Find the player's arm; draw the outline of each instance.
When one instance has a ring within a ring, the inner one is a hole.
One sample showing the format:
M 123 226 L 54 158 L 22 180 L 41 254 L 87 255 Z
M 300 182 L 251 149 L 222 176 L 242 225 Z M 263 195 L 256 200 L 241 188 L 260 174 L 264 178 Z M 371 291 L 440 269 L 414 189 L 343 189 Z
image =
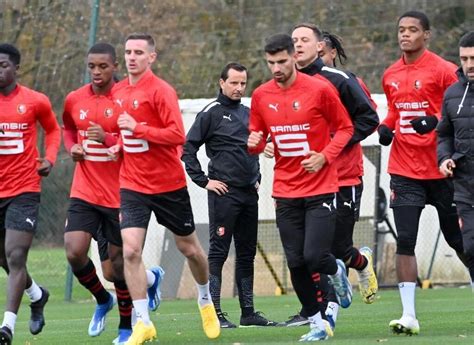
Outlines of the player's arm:
M 128 114 L 120 114 L 118 123 L 121 129 L 127 129 L 133 132 L 134 136 L 155 143 L 165 145 L 183 145 L 186 139 L 185 134 L 184 127 L 176 93 L 172 90 L 160 90 L 160 93 L 156 92 L 154 98 L 154 104 L 156 112 L 156 116 L 159 116 L 163 126 L 159 128 L 150 126 L 145 124 L 138 123 Z
M 447 110 L 446 104 L 446 100 L 443 102 L 442 115 L 441 119 L 436 129 L 437 135 L 437 155 L 440 172 L 446 176 L 452 176 L 455 167 L 455 163 L 452 158 L 455 151 L 454 146 L 454 128 Z
M 48 176 L 56 160 L 59 149 L 61 138 L 61 133 L 60 128 L 50 102 L 45 95 L 38 103 L 38 120 L 45 133 L 45 156 L 37 158 L 40 164 L 37 170 L 39 175 L 44 176 Z
M 354 132 L 348 144 L 351 145 L 360 142 L 366 138 L 376 130 L 379 123 L 378 114 L 372 106 L 369 99 L 358 82 L 356 78 L 348 78 L 341 84 L 340 95 L 341 100 L 353 122 Z
M 185 164 L 185 168 L 192 181 L 202 188 L 206 188 L 206 187 L 210 181 L 205 174 L 197 157 L 197 153 L 199 149 L 212 135 L 214 127 L 212 113 L 210 112 L 202 112 L 197 115 L 195 120 L 188 132 L 186 138 L 186 142 L 183 149 L 183 153 L 181 159 Z
M 341 102 L 338 97 L 331 93 L 323 90 L 321 102 L 322 106 L 322 113 L 328 123 L 330 128 L 335 130 L 334 134 L 330 142 L 321 152 L 324 156 L 328 164 L 332 163 L 347 144 L 353 136 L 354 128 L 352 122 L 346 109 Z
M 63 144 L 66 150 L 71 156 L 74 161 L 79 161 L 84 160 L 85 152 L 81 144 L 78 143 L 77 132 L 77 128 L 74 122 L 73 118 L 71 114 L 72 102 L 72 98 L 69 94 L 66 98 L 62 117 L 63 121 L 63 128 L 62 132 L 63 138 Z
M 258 104 L 257 98 L 254 93 L 251 100 L 251 103 L 249 119 L 249 137 L 247 142 L 248 150 L 250 154 L 259 154 L 263 152 L 265 148 L 266 142 L 264 138 L 268 138 L 268 132 L 264 121 L 261 115 L 258 110 L 259 105 Z

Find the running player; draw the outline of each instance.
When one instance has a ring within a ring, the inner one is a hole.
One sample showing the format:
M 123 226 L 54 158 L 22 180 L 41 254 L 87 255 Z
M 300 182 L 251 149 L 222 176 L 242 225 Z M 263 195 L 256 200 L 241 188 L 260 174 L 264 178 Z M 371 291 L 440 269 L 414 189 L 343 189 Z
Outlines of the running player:
M 56 159 L 60 143 L 60 129 L 47 96 L 17 83 L 17 72 L 20 66 L 21 54 L 15 46 L 8 44 L 0 44 L 0 105 L 2 110 L 0 114 L 0 191 L 0 242 L 1 254 L 8 270 L 8 282 L 6 308 L 0 330 L 0 343 L 11 345 L 17 316 L 25 286 L 32 302 L 31 306 L 32 318 L 30 322 L 30 331 L 34 334 L 40 333 L 44 325 L 43 309 L 49 297 L 47 290 L 34 284 L 28 274 L 26 266 L 28 254 L 37 225 L 40 197 L 41 178 L 48 176 Z M 37 147 L 37 121 L 45 131 L 45 156 L 40 158 Z
M 115 96 L 122 109 L 118 121 L 121 132 L 121 142 L 109 149 L 110 154 L 115 156 L 122 150 L 124 159 L 120 170 L 121 224 L 123 245 L 125 276 L 132 298 L 138 321 L 127 344 L 141 344 L 156 337 L 156 330 L 149 317 L 146 298 L 146 277 L 142 257 L 142 250 L 151 213 L 155 214 L 158 222 L 174 233 L 177 247 L 185 255 L 198 288 L 198 303 L 205 333 L 210 338 L 217 338 L 220 333 L 219 323 L 209 290 L 209 279 L 207 259 L 195 232 L 193 216 L 183 167 L 179 158 L 180 148 L 185 142 L 184 128 L 175 90 L 167 83 L 153 74 L 151 67 L 156 58 L 155 43 L 149 34 L 132 34 L 125 40 L 125 56 L 128 78 L 121 82 Z

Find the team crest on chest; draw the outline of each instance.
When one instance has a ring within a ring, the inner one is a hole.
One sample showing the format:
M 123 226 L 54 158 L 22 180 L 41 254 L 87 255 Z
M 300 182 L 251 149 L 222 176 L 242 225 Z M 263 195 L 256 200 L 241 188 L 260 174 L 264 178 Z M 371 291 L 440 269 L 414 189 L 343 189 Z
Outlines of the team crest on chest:
M 107 118 L 109 118 L 113 116 L 113 109 L 111 108 L 106 108 L 104 111 L 104 116 Z
M 132 108 L 136 110 L 137 108 L 138 110 L 139 104 L 138 100 L 134 99 L 132 102 Z
M 301 105 L 299 101 L 295 100 L 294 102 L 293 100 L 292 106 L 294 111 L 298 111 L 301 107 Z
M 414 84 L 414 88 L 417 90 L 420 90 L 422 87 L 422 82 L 419 80 L 415 80 Z
M 25 114 L 27 110 L 26 105 L 24 104 L 18 104 L 17 109 L 18 114 Z

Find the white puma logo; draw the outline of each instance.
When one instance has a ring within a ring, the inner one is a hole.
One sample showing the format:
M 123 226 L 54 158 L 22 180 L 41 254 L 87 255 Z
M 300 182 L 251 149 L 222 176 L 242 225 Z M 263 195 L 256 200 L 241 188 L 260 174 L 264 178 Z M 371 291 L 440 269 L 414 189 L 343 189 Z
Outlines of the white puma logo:
M 33 227 L 34 227 L 34 221 L 29 218 L 26 218 L 26 220 L 24 220 L 28 223 Z
M 79 116 L 80 120 L 85 120 L 87 117 L 87 113 L 88 115 L 89 110 L 86 110 L 80 109 L 80 113 Z
M 278 112 L 278 103 L 274 104 L 270 104 L 268 105 L 270 109 L 272 109 L 276 111 L 274 112 Z
M 399 90 L 399 86 L 400 82 L 391 82 L 391 86 L 393 86 L 397 91 Z
M 351 208 L 352 204 L 352 203 L 350 200 L 349 202 L 345 202 L 343 203 L 345 207 L 346 206 L 350 208 Z
M 322 206 L 328 208 L 329 211 L 331 211 L 331 205 L 326 203 L 323 203 Z
M 232 121 L 231 116 L 231 114 L 228 114 L 228 116 L 224 115 L 223 114 L 223 118 L 228 120 L 231 121 Z
M 123 104 L 123 99 L 116 99 L 116 102 L 121 108 Z

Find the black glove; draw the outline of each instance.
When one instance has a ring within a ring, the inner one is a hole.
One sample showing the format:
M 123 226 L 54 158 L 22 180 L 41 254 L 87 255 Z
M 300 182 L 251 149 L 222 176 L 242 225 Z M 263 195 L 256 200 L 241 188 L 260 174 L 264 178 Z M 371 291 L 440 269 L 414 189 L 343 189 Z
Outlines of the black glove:
M 412 124 L 413 128 L 417 133 L 421 134 L 425 134 L 430 132 L 434 130 L 438 124 L 438 120 L 436 116 L 432 115 L 428 115 L 426 116 L 422 116 L 412 120 L 409 122 Z
M 390 129 L 385 125 L 380 125 L 377 130 L 379 135 L 379 143 L 384 146 L 386 146 L 390 145 L 393 139 L 394 135 L 392 130 Z

